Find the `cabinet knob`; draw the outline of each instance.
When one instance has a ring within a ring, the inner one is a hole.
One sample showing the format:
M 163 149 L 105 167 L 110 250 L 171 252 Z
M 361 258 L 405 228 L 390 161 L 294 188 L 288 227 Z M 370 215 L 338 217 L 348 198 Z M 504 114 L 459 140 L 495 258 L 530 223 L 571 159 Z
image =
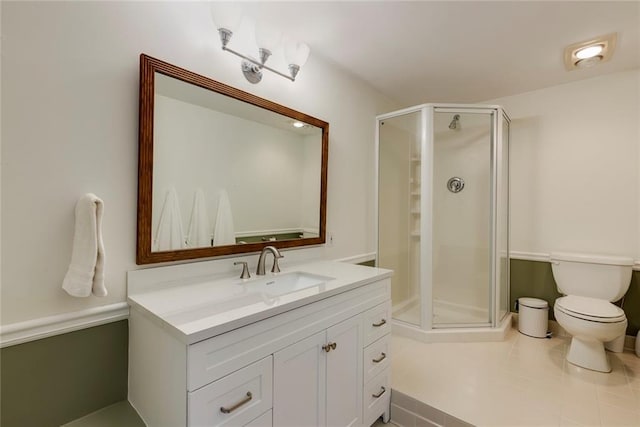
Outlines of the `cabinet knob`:
M 334 342 L 334 343 L 329 342 L 328 344 L 324 345 L 323 345 L 322 349 L 326 352 L 330 352 L 331 350 L 335 350 L 337 346 L 337 343 Z

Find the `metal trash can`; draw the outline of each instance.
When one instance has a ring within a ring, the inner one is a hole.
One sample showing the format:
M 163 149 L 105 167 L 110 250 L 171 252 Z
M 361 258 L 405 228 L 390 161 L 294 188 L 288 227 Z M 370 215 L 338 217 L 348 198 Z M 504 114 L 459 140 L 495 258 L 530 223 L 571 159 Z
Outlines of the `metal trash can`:
M 548 338 L 548 313 L 549 309 L 548 302 L 541 299 L 526 297 L 522 297 L 518 299 L 519 314 L 518 319 L 518 326 L 519 332 L 525 335 L 538 338 Z

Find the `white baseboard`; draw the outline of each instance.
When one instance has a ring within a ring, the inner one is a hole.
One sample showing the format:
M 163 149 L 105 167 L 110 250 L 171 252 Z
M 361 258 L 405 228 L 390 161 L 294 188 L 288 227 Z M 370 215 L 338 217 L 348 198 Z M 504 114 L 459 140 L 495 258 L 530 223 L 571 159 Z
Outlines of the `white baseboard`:
M 129 305 L 125 302 L 119 303 L 68 313 L 46 317 L 0 326 L 0 348 L 11 346 L 62 334 L 87 328 L 121 320 L 128 318 L 129 312 Z

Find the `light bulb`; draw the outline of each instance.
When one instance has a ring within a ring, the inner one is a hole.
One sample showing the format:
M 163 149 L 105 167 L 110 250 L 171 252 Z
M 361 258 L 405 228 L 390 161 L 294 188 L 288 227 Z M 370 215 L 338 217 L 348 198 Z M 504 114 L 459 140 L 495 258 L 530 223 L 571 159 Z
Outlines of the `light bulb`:
M 291 41 L 285 46 L 285 56 L 287 61 L 289 65 L 295 65 L 301 67 L 305 64 L 308 58 L 310 51 L 309 46 L 304 43 Z
M 224 29 L 233 32 L 239 24 L 242 16 L 241 8 L 237 5 L 232 3 L 213 2 L 211 6 L 211 17 L 216 28 L 217 29 Z
M 282 37 L 282 33 L 278 30 L 271 26 L 259 21 L 256 25 L 255 30 L 255 37 L 257 46 L 261 49 L 265 49 L 271 52 L 278 46 Z
M 602 52 L 604 48 L 603 45 L 599 44 L 598 45 L 594 45 L 585 47 L 580 49 L 575 52 L 575 56 L 579 59 L 585 59 L 594 57 L 598 55 Z

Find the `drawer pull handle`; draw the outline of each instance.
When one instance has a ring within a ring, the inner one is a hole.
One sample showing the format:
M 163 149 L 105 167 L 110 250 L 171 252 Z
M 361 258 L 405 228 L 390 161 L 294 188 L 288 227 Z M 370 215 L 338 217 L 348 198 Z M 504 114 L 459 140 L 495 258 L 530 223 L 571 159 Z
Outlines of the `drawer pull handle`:
M 372 394 L 372 397 L 376 398 L 376 399 L 380 397 L 386 392 L 386 389 L 383 385 L 380 392 L 376 394 Z
M 386 355 L 383 351 L 378 359 L 373 359 L 372 362 L 377 363 L 379 363 L 385 359 L 386 359 Z
M 331 342 L 323 346 L 322 349 L 326 352 L 330 352 L 331 350 L 335 350 L 337 346 L 336 342 L 332 343 Z
M 386 320 L 385 319 L 381 319 L 380 322 L 376 323 L 373 323 L 372 326 L 375 327 L 380 327 L 386 324 Z
M 234 411 L 247 403 L 252 400 L 252 394 L 250 391 L 246 393 L 246 397 L 239 402 L 228 408 L 224 407 L 220 407 L 220 411 L 225 414 L 228 414 Z

